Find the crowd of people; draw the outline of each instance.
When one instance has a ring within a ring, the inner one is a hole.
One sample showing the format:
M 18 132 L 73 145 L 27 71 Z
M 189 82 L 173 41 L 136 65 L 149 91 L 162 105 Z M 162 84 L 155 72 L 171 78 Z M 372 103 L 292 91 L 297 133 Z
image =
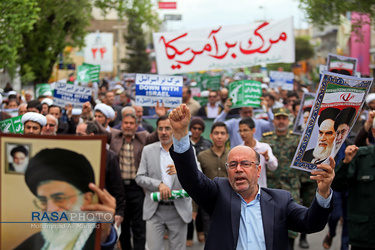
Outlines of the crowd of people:
M 245 250 L 249 246 L 257 246 L 261 249 L 293 249 L 297 238 L 300 248 L 310 248 L 306 234 L 323 229 L 328 219 L 329 231 L 322 241 L 325 249 L 330 249 L 338 220 L 342 217 L 343 224 L 341 249 L 348 249 L 350 243 L 353 249 L 372 249 L 375 245 L 371 232 L 375 231 L 374 202 L 375 174 L 373 170 L 375 125 L 375 92 L 366 97 L 366 105 L 355 124 L 346 117 L 352 117 L 354 110 L 324 110 L 318 119 L 319 135 L 316 147 L 306 152 L 304 160 L 314 163 L 326 171 L 326 175 L 313 174 L 289 168 L 301 137 L 292 132 L 298 111 L 302 94 L 309 90 L 296 82 L 294 90 L 270 89 L 266 83 L 262 84 L 261 110 L 262 116 L 256 117 L 257 109 L 250 107 L 231 109 L 232 103 L 228 97 L 227 80 L 223 81 L 221 89 L 209 91 L 207 104 L 201 106 L 193 97 L 189 85 L 186 81 L 182 93 L 182 101 L 184 105 L 172 111 L 159 103 L 154 107 L 136 106 L 134 100 L 134 78 L 125 78 L 123 82 L 109 84 L 106 80 L 94 91 L 90 102 L 85 102 L 80 110 L 70 105 L 63 107 L 53 105 L 53 96 L 46 94 L 33 99 L 33 92 L 27 90 L 24 94 L 8 89 L 1 101 L 0 121 L 10 118 L 9 110 L 21 115 L 25 134 L 58 136 L 63 134 L 85 136 L 107 134 L 106 190 L 116 199 L 115 223 L 121 228 L 118 247 L 125 249 L 163 249 L 164 240 L 168 239 L 170 249 L 183 249 L 192 245 L 195 226 L 199 242 L 206 242 L 207 249 L 225 249 L 219 246 L 238 247 Z M 27 163 L 23 161 L 28 152 L 21 147 L 12 149 L 13 170 L 27 174 Z M 262 200 L 269 196 L 281 203 L 275 209 L 277 218 L 272 222 L 264 220 Z M 170 200 L 172 190 L 186 189 L 192 198 Z M 231 212 L 227 204 L 236 201 L 235 222 L 229 222 Z M 250 204 L 258 208 L 262 215 L 244 212 Z M 156 118 L 156 128 L 144 120 L 144 116 Z M 160 192 L 161 201 L 156 202 L 149 196 L 153 192 Z M 247 220 L 255 219 L 262 227 L 250 222 L 256 228 L 250 229 Z M 248 189 L 242 190 L 249 175 L 253 176 Z M 299 215 L 281 216 L 283 209 Z M 209 139 L 202 136 L 206 128 L 210 130 Z M 253 245 L 245 240 L 247 233 L 252 241 L 260 245 Z M 182 141 L 188 136 L 188 143 L 171 146 Z M 321 215 L 320 220 L 312 221 L 318 211 Z M 280 193 L 272 189 L 283 189 L 290 193 Z M 294 200 L 293 204 L 287 204 L 281 199 Z M 206 123 L 209 119 L 214 121 L 209 129 Z M 330 156 L 333 151 L 338 153 L 333 161 Z M 308 211 L 297 203 L 310 208 Z M 337 166 L 333 172 L 335 161 Z

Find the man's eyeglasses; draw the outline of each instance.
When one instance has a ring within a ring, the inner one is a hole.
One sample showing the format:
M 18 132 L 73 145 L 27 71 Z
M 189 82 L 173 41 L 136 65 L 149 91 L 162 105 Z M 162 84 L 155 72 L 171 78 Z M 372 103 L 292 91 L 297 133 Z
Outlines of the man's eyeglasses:
M 249 168 L 253 165 L 251 164 L 254 164 L 256 168 L 259 164 L 259 163 L 248 161 L 243 161 L 239 162 L 234 161 L 227 163 L 226 162 L 226 167 L 230 169 L 234 169 L 237 168 L 238 164 L 240 164 L 241 168 Z
M 57 206 L 61 208 L 66 208 L 69 199 L 73 197 L 82 195 L 84 193 L 78 193 L 80 194 L 76 194 L 68 196 L 67 196 L 63 194 L 54 194 L 49 197 L 49 198 L 43 196 L 37 197 L 38 198 L 34 199 L 34 203 L 37 208 L 43 211 L 47 210 L 47 208 L 48 200 L 52 200 L 53 203 Z
M 202 128 L 200 127 L 194 127 L 190 128 L 193 130 L 197 130 L 202 131 Z
M 46 124 L 46 126 L 53 127 L 57 126 L 55 125 L 57 124 Z

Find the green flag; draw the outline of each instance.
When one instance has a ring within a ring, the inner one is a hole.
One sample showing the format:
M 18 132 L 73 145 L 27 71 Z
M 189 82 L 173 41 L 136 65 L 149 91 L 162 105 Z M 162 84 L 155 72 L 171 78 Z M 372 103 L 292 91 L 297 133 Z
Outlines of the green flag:
M 36 98 L 40 97 L 38 96 L 46 95 L 53 96 L 53 94 L 50 84 L 46 83 L 42 84 L 38 84 L 37 83 L 35 92 L 36 94 Z
M 78 66 L 77 77 L 77 81 L 87 83 L 91 81 L 94 82 L 99 82 L 100 66 L 101 65 L 95 65 L 84 63 L 80 66 Z
M 23 134 L 24 131 L 22 122 L 21 121 L 22 115 L 20 116 L 15 117 L 0 121 L 0 128 L 1 132 L 6 133 L 10 133 Z

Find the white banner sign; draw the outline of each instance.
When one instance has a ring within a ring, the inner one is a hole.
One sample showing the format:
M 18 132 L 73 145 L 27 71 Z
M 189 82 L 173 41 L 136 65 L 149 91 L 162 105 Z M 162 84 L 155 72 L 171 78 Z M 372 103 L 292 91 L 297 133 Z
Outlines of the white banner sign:
M 85 36 L 85 42 L 86 46 L 84 49 L 84 62 L 90 64 L 99 65 L 102 72 L 113 72 L 113 33 L 102 33 L 96 32 L 98 33 L 91 33 Z
M 263 63 L 291 63 L 295 62 L 295 49 L 293 27 L 293 20 L 292 17 L 283 20 L 234 26 L 220 26 L 209 29 L 204 29 L 185 31 L 178 31 L 158 33 L 153 34 L 154 45 L 156 53 L 156 59 L 159 74 L 171 74 L 228 68 L 237 68 L 249 66 L 259 65 Z

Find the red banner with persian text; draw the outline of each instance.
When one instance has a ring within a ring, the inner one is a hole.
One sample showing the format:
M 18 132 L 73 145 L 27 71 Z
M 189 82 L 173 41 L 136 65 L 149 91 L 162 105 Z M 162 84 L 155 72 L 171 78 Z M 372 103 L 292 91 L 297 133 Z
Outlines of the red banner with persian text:
M 209 29 L 204 29 L 185 31 L 179 31 L 156 33 L 153 34 L 154 45 L 156 53 L 156 58 L 158 70 L 158 74 L 171 74 L 228 68 L 237 68 L 258 65 L 265 63 L 291 63 L 295 62 L 295 48 L 293 28 L 293 17 L 277 21 L 261 22 L 243 25 L 229 26 L 219 26 Z

